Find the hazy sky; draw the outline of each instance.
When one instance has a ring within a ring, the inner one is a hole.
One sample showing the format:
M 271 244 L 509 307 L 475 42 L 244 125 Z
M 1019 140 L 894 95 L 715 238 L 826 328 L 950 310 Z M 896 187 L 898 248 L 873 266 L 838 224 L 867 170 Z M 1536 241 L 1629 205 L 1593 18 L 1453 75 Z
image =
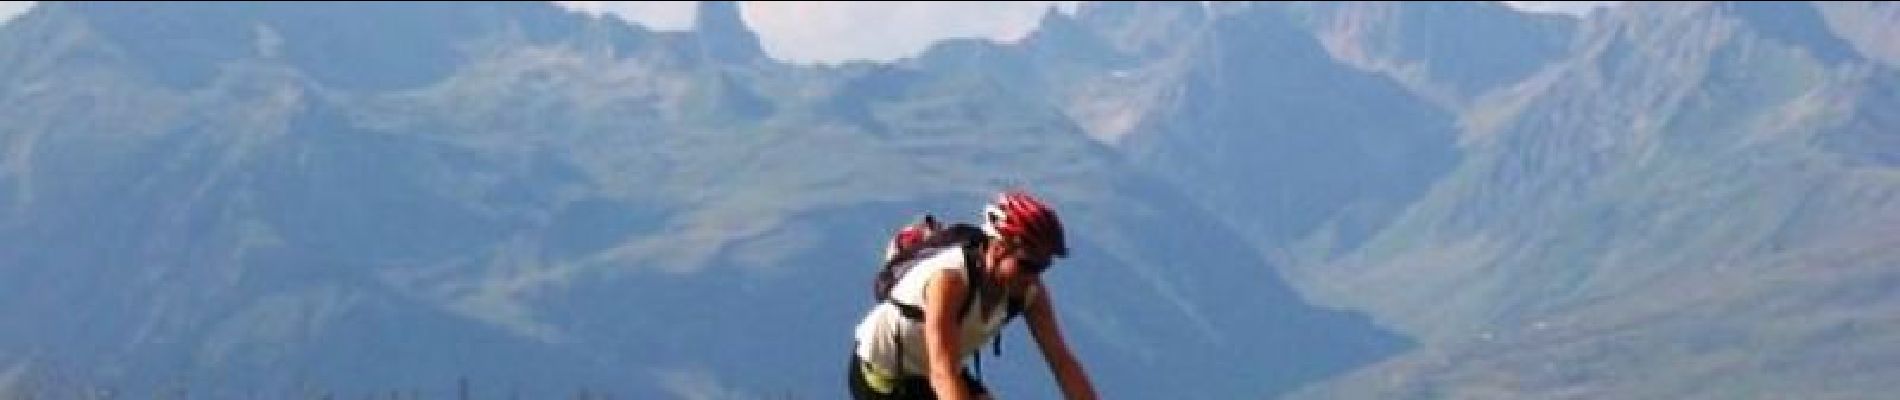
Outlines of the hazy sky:
M 748 25 L 760 34 L 764 49 L 775 58 L 796 62 L 833 62 L 854 59 L 888 60 L 914 55 L 936 40 L 951 37 L 981 37 L 1007 42 L 1019 39 L 1031 31 L 1048 8 L 1055 5 L 1067 12 L 1073 12 L 1077 2 L 1032 1 L 1028 2 L 744 2 L 740 10 Z M 694 16 L 694 2 L 557 1 L 570 8 L 594 12 L 608 12 L 657 30 L 690 30 Z M 1507 3 L 1521 10 L 1581 14 L 1595 8 L 1619 3 L 1611 1 L 1523 1 Z
M 760 34 L 763 48 L 775 58 L 796 62 L 833 62 L 854 59 L 889 60 L 913 55 L 934 41 L 952 37 L 976 37 L 1007 41 L 1019 39 L 1031 31 L 1044 13 L 1053 6 L 1072 12 L 1076 2 L 1027 1 L 961 2 L 745 2 L 741 7 L 742 17 L 750 27 Z M 564 1 L 557 2 L 575 9 L 596 12 L 608 12 L 657 30 L 689 30 L 694 16 L 695 1 L 668 2 Z
M 35 2 L 25 1 L 0 1 L 0 24 L 10 20 L 14 17 L 26 11 Z
M 761 37 L 765 50 L 775 58 L 795 62 L 834 62 L 854 59 L 889 60 L 913 55 L 935 40 L 952 37 L 979 37 L 1008 42 L 1019 39 L 1032 30 L 1040 17 L 1052 5 L 1072 13 L 1075 2 L 1030 1 L 1029 2 L 745 2 L 741 7 L 743 18 Z M 610 1 L 558 1 L 571 9 L 598 13 L 607 12 L 656 30 L 686 30 L 692 26 L 695 1 L 630 2 Z M 1509 3 L 1522 10 L 1545 12 L 1581 13 L 1593 8 L 1618 2 L 1589 1 L 1583 2 L 1522 1 Z M 30 8 L 34 2 L 0 1 L 0 21 L 6 21 Z
M 1561 13 L 1576 15 L 1586 14 L 1594 9 L 1613 6 L 1622 2 L 1618 1 L 1504 1 L 1508 4 L 1520 10 L 1536 12 Z

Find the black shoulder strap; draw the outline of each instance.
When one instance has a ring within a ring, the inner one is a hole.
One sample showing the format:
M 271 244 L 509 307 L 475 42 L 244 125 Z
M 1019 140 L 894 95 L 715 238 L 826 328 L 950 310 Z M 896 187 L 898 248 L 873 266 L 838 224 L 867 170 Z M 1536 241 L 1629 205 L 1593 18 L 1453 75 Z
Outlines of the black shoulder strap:
M 982 242 L 976 241 L 965 242 L 962 248 L 965 274 L 968 288 L 964 302 L 960 306 L 958 314 L 959 320 L 967 316 L 970 310 L 977 301 L 982 298 L 991 290 L 990 283 L 986 276 L 987 272 L 983 265 L 983 255 Z
M 1021 315 L 1025 312 L 1033 292 L 1023 293 L 1018 296 L 1011 296 L 1007 301 L 1006 313 L 1004 319 L 1005 323 Z M 1033 291 L 1035 287 L 1031 287 L 1029 290 Z
M 996 335 L 992 337 L 992 354 L 998 356 L 1002 355 L 1001 344 L 1003 334 L 1001 330 L 1006 330 L 1008 323 L 1023 313 L 1029 301 L 1028 293 L 1021 296 L 1011 296 L 1006 300 L 1007 304 L 1004 317 L 1001 323 L 1002 327 Z M 975 359 L 974 364 L 977 376 L 981 379 L 981 364 L 982 356 L 979 350 L 975 355 Z
M 1024 293 L 1019 296 L 1012 296 L 1008 299 L 1005 314 L 1002 324 L 1006 327 L 1008 323 L 1024 313 L 1033 293 Z M 992 350 L 993 354 L 1001 356 L 1001 332 L 993 339 L 992 346 Z M 1035 290 L 1033 287 L 1029 290 Z

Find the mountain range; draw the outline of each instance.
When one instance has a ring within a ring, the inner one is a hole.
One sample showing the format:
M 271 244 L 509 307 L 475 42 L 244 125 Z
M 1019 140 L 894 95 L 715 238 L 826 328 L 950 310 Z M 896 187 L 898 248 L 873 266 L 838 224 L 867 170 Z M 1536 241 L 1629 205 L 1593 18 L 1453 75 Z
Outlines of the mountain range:
M 1900 56 L 1900 9 L 1886 2 L 1631 3 L 1580 18 L 1519 13 L 1497 3 L 1084 3 L 1072 14 L 1052 12 L 1021 42 L 946 39 L 914 59 L 821 66 L 791 65 L 767 57 L 731 2 L 702 2 L 693 32 L 661 32 L 544 3 L 44 2 L 0 29 L 0 293 L 0 397 L 426 397 L 839 398 L 851 328 L 870 303 L 870 273 L 891 230 L 923 211 L 966 222 L 995 190 L 1021 185 L 1057 205 L 1076 253 L 1047 275 L 1064 328 L 1102 393 L 1126 398 L 1429 398 L 1876 397 L 1899 371 L 1893 282 L 1900 277 Z M 1008 398 L 1058 394 L 1022 328 L 1009 329 L 1000 356 L 985 357 L 985 382 Z

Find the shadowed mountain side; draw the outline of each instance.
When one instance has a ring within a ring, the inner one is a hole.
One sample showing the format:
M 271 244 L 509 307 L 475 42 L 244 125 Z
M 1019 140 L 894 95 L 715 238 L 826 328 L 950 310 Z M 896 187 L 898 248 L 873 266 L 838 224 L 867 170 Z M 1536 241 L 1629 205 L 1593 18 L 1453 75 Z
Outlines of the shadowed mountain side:
M 465 377 L 478 392 L 562 397 L 577 390 L 641 397 L 837 395 L 851 327 L 867 305 L 873 258 L 891 229 L 922 210 L 965 221 L 990 192 L 1023 183 L 1061 207 L 1079 251 L 1053 279 L 1069 334 L 1104 392 L 1153 397 L 1281 393 L 1394 353 L 1409 343 L 1352 314 L 1307 306 L 1248 244 L 1178 191 L 1086 134 L 1043 95 L 1028 58 L 1016 47 L 956 41 L 908 64 L 802 68 L 728 59 L 746 32 L 661 34 L 540 4 L 185 4 L 49 3 L 3 29 L 0 66 L 16 84 L 1 92 L 0 212 L 0 255 L 0 312 L 0 355 L 0 373 L 115 388 L 133 397 L 179 388 L 199 393 L 372 393 L 417 389 L 442 394 Z M 1016 393 L 1045 393 L 1050 387 L 1035 351 L 1017 333 L 989 378 Z M 380 13 L 346 33 L 317 29 L 355 6 Z M 28 56 L 35 45 L 58 58 Z M 370 57 L 398 65 L 350 63 Z

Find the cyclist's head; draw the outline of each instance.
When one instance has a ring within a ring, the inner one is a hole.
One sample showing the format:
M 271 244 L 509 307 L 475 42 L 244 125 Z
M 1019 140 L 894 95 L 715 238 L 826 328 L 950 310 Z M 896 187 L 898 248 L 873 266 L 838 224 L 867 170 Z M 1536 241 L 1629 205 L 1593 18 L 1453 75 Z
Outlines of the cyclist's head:
M 1048 268 L 1050 258 L 1067 256 L 1067 250 L 1062 226 L 1054 210 L 1038 199 L 1021 190 L 1009 190 L 1001 193 L 983 209 L 983 230 L 1015 251 L 1015 256 L 1026 263 L 1033 273 Z

